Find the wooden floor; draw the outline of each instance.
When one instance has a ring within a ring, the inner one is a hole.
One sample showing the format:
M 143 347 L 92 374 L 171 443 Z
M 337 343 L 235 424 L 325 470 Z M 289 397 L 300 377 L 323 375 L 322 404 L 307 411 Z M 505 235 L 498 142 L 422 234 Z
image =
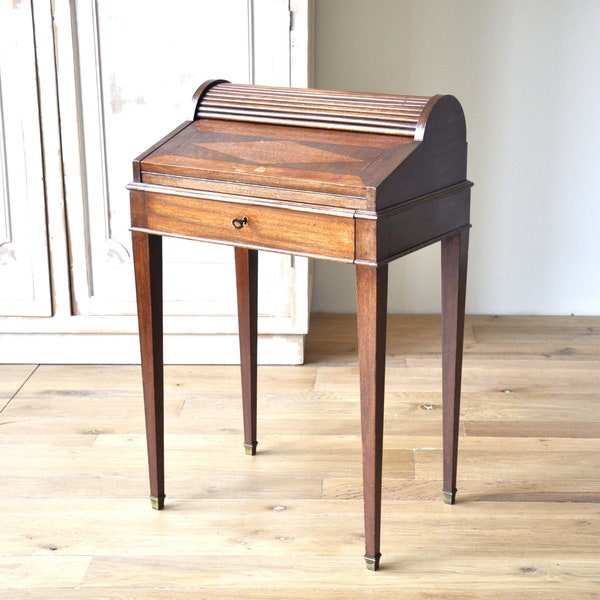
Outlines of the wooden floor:
M 167 368 L 167 503 L 164 512 L 151 510 L 148 494 L 139 366 L 0 366 L 0 598 L 81 599 L 355 599 L 600 599 L 600 318 L 471 317 L 467 323 L 457 505 L 448 507 L 441 500 L 439 317 L 391 317 L 389 326 L 381 570 L 373 574 L 364 568 L 358 385 L 354 317 L 321 314 L 313 319 L 304 366 L 259 368 L 259 454 L 248 458 L 242 446 L 239 376 L 237 367 L 177 366 Z

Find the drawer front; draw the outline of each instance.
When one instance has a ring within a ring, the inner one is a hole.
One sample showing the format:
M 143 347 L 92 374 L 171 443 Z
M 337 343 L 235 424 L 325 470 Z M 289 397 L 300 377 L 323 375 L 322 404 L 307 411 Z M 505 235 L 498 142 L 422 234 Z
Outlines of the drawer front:
M 355 229 L 353 212 L 332 211 L 328 209 L 321 211 L 315 207 L 291 208 L 283 206 L 266 206 L 249 203 L 207 199 L 161 193 L 132 191 L 132 227 L 164 234 L 283 252 L 320 258 L 327 258 L 350 262 L 354 260 Z

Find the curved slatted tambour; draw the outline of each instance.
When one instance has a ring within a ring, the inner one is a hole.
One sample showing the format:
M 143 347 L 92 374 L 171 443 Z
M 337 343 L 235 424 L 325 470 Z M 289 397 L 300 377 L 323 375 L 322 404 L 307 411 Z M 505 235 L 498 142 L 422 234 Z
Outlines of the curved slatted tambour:
M 195 119 L 206 118 L 344 130 L 373 133 L 414 136 L 420 117 L 431 98 L 419 96 L 377 95 L 358 93 L 234 84 L 223 82 L 217 82 L 203 91 L 197 105 Z

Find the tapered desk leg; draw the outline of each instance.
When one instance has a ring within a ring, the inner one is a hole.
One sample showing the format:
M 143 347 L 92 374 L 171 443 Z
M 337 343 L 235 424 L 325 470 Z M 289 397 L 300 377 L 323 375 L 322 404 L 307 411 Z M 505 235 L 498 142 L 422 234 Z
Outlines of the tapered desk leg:
M 248 455 L 255 455 L 257 444 L 257 325 L 258 251 L 245 248 L 235 247 L 235 255 L 239 332 L 241 374 L 244 430 L 244 446 Z
M 361 408 L 361 423 L 363 466 L 364 517 L 365 521 L 365 561 L 368 569 L 375 570 L 379 569 L 380 552 L 381 497 L 383 440 L 385 364 L 387 307 L 388 267 L 356 265 L 357 301 L 358 347 L 359 361 Z
M 150 497 L 153 508 L 160 510 L 164 507 L 164 392 L 163 357 L 162 292 L 162 240 L 160 236 L 134 231 L 132 235 L 137 301 L 142 373 L 150 483 Z
M 462 361 L 463 352 L 466 284 L 469 229 L 465 230 L 442 240 L 442 348 L 443 405 L 443 498 L 445 503 L 454 504 L 456 495 L 457 464 L 459 429 Z

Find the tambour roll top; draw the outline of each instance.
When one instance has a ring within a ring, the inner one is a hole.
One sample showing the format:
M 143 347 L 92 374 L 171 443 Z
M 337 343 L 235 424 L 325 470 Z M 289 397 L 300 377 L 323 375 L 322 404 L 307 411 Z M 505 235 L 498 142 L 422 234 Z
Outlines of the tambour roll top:
M 202 86 L 196 95 L 195 119 L 208 118 L 280 125 L 288 125 L 362 132 L 414 136 L 416 130 L 425 108 L 432 98 L 417 96 L 376 95 L 361 93 L 244 85 L 238 85 L 216 80 Z

